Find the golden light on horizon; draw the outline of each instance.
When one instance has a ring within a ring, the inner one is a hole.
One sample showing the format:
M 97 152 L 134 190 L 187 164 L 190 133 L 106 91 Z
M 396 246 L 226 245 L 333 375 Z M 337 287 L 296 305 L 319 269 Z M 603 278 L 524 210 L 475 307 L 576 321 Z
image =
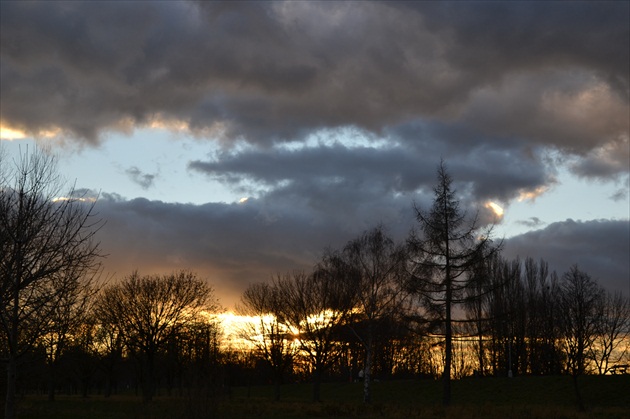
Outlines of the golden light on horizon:
M 282 330 L 282 332 L 293 336 L 292 343 L 298 343 L 300 332 L 289 326 L 276 324 L 274 315 L 256 316 L 241 315 L 230 311 L 214 314 L 223 332 L 223 346 L 228 349 L 247 350 L 251 350 L 256 348 L 256 344 L 262 342 L 266 333 L 273 329 L 278 330 Z M 308 320 L 313 323 L 317 318 L 313 318 Z
M 236 314 L 232 312 L 223 312 L 215 315 L 223 331 L 224 339 L 224 345 L 230 348 L 243 350 L 248 349 L 253 349 L 254 347 L 253 343 L 243 336 L 245 331 L 262 320 L 258 317 L 254 317 Z

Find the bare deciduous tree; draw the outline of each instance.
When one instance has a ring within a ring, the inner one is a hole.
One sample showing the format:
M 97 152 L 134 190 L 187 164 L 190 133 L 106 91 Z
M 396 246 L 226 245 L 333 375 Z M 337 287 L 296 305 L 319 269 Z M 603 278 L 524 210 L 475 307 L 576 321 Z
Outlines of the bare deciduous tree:
M 574 265 L 563 276 L 561 281 L 560 324 L 564 347 L 567 358 L 567 368 L 572 377 L 577 400 L 580 410 L 585 409 L 582 397 L 579 390 L 577 378 L 585 372 L 587 363 L 587 355 L 596 337 L 598 320 L 597 309 L 603 296 L 603 289 L 587 274 Z
M 403 310 L 403 304 L 407 296 L 404 285 L 406 277 L 406 255 L 403 247 L 395 244 L 392 239 L 387 236 L 382 227 L 377 227 L 365 233 L 356 239 L 349 242 L 343 250 L 342 256 L 347 265 L 347 269 L 352 273 L 344 276 L 352 281 L 350 285 L 354 290 L 356 304 L 353 321 L 348 325 L 359 340 L 365 351 L 363 370 L 364 387 L 363 398 L 366 403 L 371 402 L 371 382 L 377 329 L 381 324 L 398 317 Z
M 492 290 L 496 283 L 501 284 L 492 278 L 491 271 L 491 264 L 496 264 L 498 260 L 498 255 L 492 260 L 482 261 L 473 267 L 471 277 L 471 286 L 467 291 L 467 295 L 471 297 L 465 303 L 466 314 L 468 322 L 464 326 L 465 333 L 475 337 L 474 351 L 476 355 L 476 374 L 481 376 L 485 375 L 486 365 L 486 350 L 485 339 L 488 334 L 490 328 L 489 319 L 490 315 L 489 304 Z
M 91 350 L 97 354 L 100 366 L 104 373 L 105 377 L 105 381 L 104 396 L 108 398 L 117 387 L 116 368 L 123 357 L 123 349 L 124 345 L 122 332 L 116 319 L 107 319 L 103 317 L 103 313 L 98 313 L 102 309 L 99 295 L 97 301 L 98 303 L 92 312 L 91 321 L 93 324 L 91 333 L 93 333 L 93 342 L 89 342 L 92 346 Z
M 6 353 L 3 359 L 7 364 L 7 388 L 5 410 L 5 418 L 16 418 L 16 381 L 19 357 L 30 349 L 40 338 L 51 331 L 53 313 L 82 278 L 91 277 L 99 268 L 98 244 L 93 239 L 102 223 L 95 219 L 94 203 L 77 196 L 73 188 L 63 194 L 63 184 L 56 169 L 56 158 L 39 149 L 30 154 L 27 150 L 16 160 L 9 162 L 0 149 L 0 280 L 0 325 L 5 340 Z
M 280 400 L 280 385 L 282 384 L 284 375 L 291 369 L 298 347 L 293 340 L 293 335 L 287 326 L 280 322 L 281 310 L 284 303 L 279 297 L 278 288 L 270 284 L 262 283 L 255 283 L 248 287 L 241 298 L 240 313 L 252 317 L 254 322 L 246 326 L 242 333 L 254 346 L 262 358 L 266 361 L 273 371 L 275 388 L 274 400 Z
M 626 360 L 628 356 L 629 347 L 627 340 L 630 335 L 630 300 L 624 297 L 621 292 L 615 292 L 614 294 L 608 293 L 598 301 L 596 330 L 595 339 L 589 350 L 588 355 L 596 365 L 599 373 L 604 374 L 610 372 L 612 367 L 617 364 Z
M 333 258 L 326 257 L 311 276 L 301 272 L 297 272 L 278 278 L 275 285 L 284 304 L 279 314 L 279 322 L 286 325 L 298 334 L 298 341 L 301 349 L 307 358 L 312 372 L 313 386 L 313 401 L 320 401 L 320 386 L 323 373 L 337 360 L 341 353 L 341 348 L 338 336 L 341 327 L 345 325 L 352 307 L 352 289 L 346 281 L 341 280 L 338 276 L 340 272 L 337 261 Z
M 151 402 L 155 389 L 155 364 L 156 356 L 173 334 L 184 325 L 196 322 L 202 312 L 214 312 L 217 308 L 212 289 L 207 283 L 201 280 L 192 272 L 182 271 L 173 274 L 160 276 L 156 275 L 140 276 L 136 271 L 119 283 L 106 287 L 96 304 L 97 317 L 107 324 L 115 324 L 121 334 L 126 345 L 132 352 L 140 355 L 143 389 L 143 398 L 145 402 Z
M 72 272 L 67 272 L 57 282 L 57 286 L 61 286 L 65 291 L 61 293 L 56 305 L 49 313 L 51 322 L 49 330 L 41 337 L 40 341 L 45 351 L 47 360 L 49 379 L 48 397 L 50 402 L 55 399 L 56 376 L 57 363 L 72 339 L 80 334 L 82 328 L 86 325 L 93 298 L 98 290 L 95 277 L 75 278 Z

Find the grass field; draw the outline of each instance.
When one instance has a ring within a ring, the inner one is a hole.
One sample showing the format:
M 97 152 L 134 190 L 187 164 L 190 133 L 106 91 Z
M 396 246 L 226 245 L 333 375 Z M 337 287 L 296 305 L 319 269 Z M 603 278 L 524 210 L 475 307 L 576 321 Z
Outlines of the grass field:
M 21 400 L 20 419 L 110 419 L 126 418 L 149 419 L 196 419 L 207 418 L 236 419 L 261 418 L 529 418 L 630 418 L 630 375 L 618 376 L 588 376 L 580 378 L 580 385 L 587 408 L 587 412 L 578 412 L 570 377 L 531 377 L 467 379 L 453 382 L 453 406 L 447 408 L 441 407 L 441 382 L 429 380 L 415 380 L 376 382 L 373 389 L 374 402 L 369 405 L 361 403 L 362 383 L 332 383 L 322 385 L 322 403 L 310 402 L 310 384 L 283 385 L 281 402 L 272 401 L 273 387 L 259 386 L 248 388 L 233 388 L 230 395 L 219 399 L 197 399 L 158 397 L 149 405 L 143 405 L 139 397 L 121 394 L 107 399 L 99 395 L 84 399 L 77 396 L 60 396 L 52 404 L 43 397 L 27 397 Z

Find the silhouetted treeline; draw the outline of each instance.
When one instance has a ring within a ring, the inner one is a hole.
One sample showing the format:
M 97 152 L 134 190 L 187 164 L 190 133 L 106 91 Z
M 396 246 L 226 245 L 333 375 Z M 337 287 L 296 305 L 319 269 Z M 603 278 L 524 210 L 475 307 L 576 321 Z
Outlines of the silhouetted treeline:
M 81 395 L 135 393 L 149 401 L 153 394 L 185 396 L 202 392 L 227 394 L 231 386 L 312 381 L 355 381 L 364 379 L 368 351 L 366 340 L 370 342 L 370 378 L 379 380 L 420 377 L 441 378 L 445 355 L 439 323 L 425 322 L 425 308 L 403 281 L 387 284 L 387 291 L 369 292 L 364 295 L 380 297 L 373 303 L 383 304 L 378 316 L 366 313 L 360 305 L 356 279 L 349 274 L 347 286 L 329 271 L 325 274 L 322 269 L 339 269 L 328 259 L 342 257 L 336 252 L 309 274 L 298 272 L 282 275 L 270 283 L 253 285 L 244 296 L 265 292 L 276 295 L 268 308 L 247 312 L 251 315 L 273 315 L 240 331 L 252 341 L 248 349 L 238 348 L 225 341 L 220 325 L 215 318 L 183 310 L 179 319 L 163 317 L 168 300 L 138 306 L 143 312 L 135 326 L 124 318 L 126 309 L 119 309 L 107 317 L 101 314 L 109 291 L 122 285 L 106 286 L 95 299 L 90 316 L 67 331 L 67 345 L 56 354 L 53 385 L 50 376 L 50 353 L 44 338 L 22 358 L 18 386 L 19 393 L 49 394 L 56 392 Z M 630 311 L 627 298 L 605 292 L 585 273 L 575 266 L 560 276 L 548 271 L 545 260 L 506 260 L 497 255 L 475 274 L 481 296 L 464 305 L 454 326 L 452 377 L 488 376 L 610 373 L 613 366 L 628 363 L 628 331 Z M 145 333 L 163 333 L 164 337 L 153 343 Z M 252 307 L 252 297 L 243 297 L 242 307 Z M 144 278 L 158 281 L 190 273 L 181 273 L 173 276 Z M 377 229 L 365 237 L 372 237 L 383 232 Z M 143 348 L 152 346 L 153 353 L 148 355 Z M 153 370 L 147 365 L 152 356 Z
M 493 242 L 492 226 L 483 228 L 462 210 L 443 162 L 439 167 L 433 205 L 427 209 L 416 207 L 417 225 L 404 242 L 396 243 L 381 225 L 363 233 L 339 249 L 328 249 L 311 270 L 281 273 L 267 281 L 251 284 L 243 294 L 238 310 L 252 321 L 237 332 L 242 342 L 228 340 L 216 315 L 220 307 L 211 286 L 192 272 L 181 271 L 166 275 L 140 275 L 135 271 L 119 281 L 100 285 L 94 278 L 96 247 L 90 243 L 94 225 L 88 223 L 92 207 L 82 211 L 78 200 L 54 202 L 6 187 L 0 188 L 0 228 L 2 291 L 0 353 L 9 374 L 3 390 L 13 402 L 17 394 L 47 394 L 51 402 L 57 393 L 82 395 L 136 393 L 149 403 L 155 395 L 206 397 L 229 394 L 231 387 L 274 383 L 278 400 L 282 383 L 313 382 L 313 400 L 319 400 L 321 381 L 362 381 L 364 402 L 371 402 L 373 380 L 427 377 L 444 381 L 443 403 L 450 403 L 450 380 L 465 377 L 571 374 L 580 405 L 579 375 L 612 373 L 630 363 L 630 305 L 628 297 L 608 292 L 576 265 L 559 275 L 543 260 L 502 258 L 500 243 Z M 33 227 L 46 222 L 43 214 L 70 229 L 54 243 Z M 30 179 L 30 166 L 46 169 L 51 162 L 35 159 L 18 171 L 18 179 Z M 48 277 L 41 251 L 54 255 L 55 269 Z M 76 248 L 64 248 L 71 237 Z M 15 416 L 14 402 L 6 411 Z

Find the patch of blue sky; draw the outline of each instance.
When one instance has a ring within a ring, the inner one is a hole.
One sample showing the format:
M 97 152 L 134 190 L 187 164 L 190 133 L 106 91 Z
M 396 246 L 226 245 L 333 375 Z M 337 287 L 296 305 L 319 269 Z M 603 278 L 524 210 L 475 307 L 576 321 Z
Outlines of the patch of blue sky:
M 560 167 L 557 174 L 557 183 L 548 190 L 534 199 L 514 200 L 504 209 L 505 213 L 501 224 L 497 227 L 497 232 L 507 238 L 524 233 L 533 229 L 543 228 L 549 224 L 570 219 L 577 221 L 583 221 L 603 219 L 626 220 L 630 219 L 630 205 L 628 193 L 628 179 L 626 175 L 622 180 L 606 182 L 589 180 L 580 178 L 569 172 L 566 167 Z
M 342 145 L 348 149 L 357 148 L 388 148 L 392 146 L 391 140 L 373 134 L 353 126 L 344 126 L 346 127 L 328 128 L 324 128 L 314 131 L 305 138 L 293 141 L 286 141 L 275 146 L 280 149 L 293 150 L 300 150 L 306 148 L 331 147 Z
M 219 147 L 213 142 L 200 140 L 165 130 L 148 128 L 136 130 L 131 136 L 112 132 L 98 147 L 77 147 L 70 143 L 54 148 L 59 160 L 59 172 L 70 183 L 76 183 L 76 188 L 117 194 L 126 199 L 141 197 L 151 200 L 170 202 L 201 204 L 212 202 L 236 202 L 243 196 L 237 191 L 231 191 L 218 181 L 188 170 L 188 161 L 207 158 L 215 153 Z M 17 156 L 20 152 L 20 148 L 35 147 L 35 140 L 28 138 L 5 142 L 9 155 Z M 145 174 L 151 181 L 148 186 L 138 181 L 138 177 L 144 178 Z

